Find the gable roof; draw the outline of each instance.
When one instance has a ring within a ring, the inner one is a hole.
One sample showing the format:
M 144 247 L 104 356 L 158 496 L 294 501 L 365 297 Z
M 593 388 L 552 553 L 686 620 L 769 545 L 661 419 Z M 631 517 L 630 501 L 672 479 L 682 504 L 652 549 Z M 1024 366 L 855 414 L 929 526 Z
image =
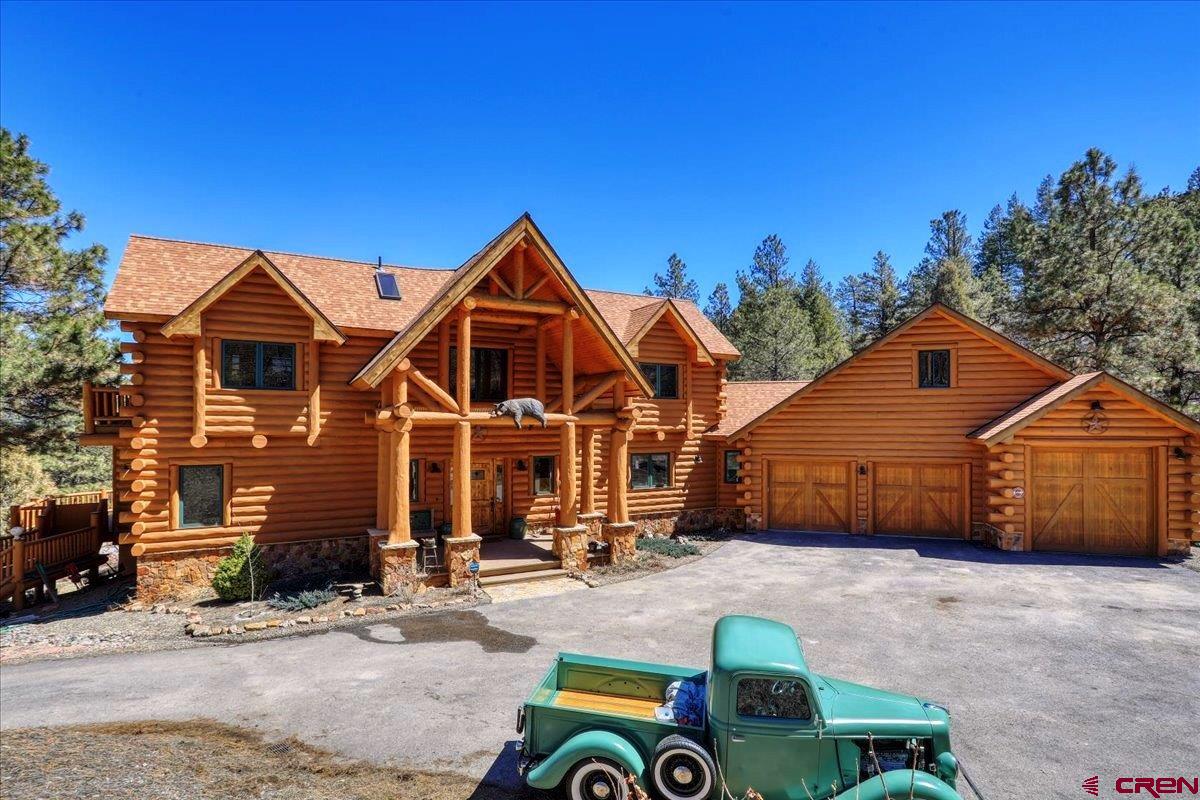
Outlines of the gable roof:
M 697 361 L 708 364 L 715 364 L 715 358 L 690 324 L 681 314 L 675 304 L 674 299 L 665 299 L 655 306 L 649 306 L 650 314 L 643 313 L 645 309 L 637 309 L 631 316 L 627 332 L 632 331 L 632 335 L 623 344 L 632 351 L 637 347 L 643 337 L 664 317 L 668 318 L 668 322 L 681 338 L 688 340 L 696 347 Z
M 557 278 L 583 316 L 589 319 L 643 395 L 652 397 L 653 391 L 626 348 L 600 313 L 588 295 L 577 282 L 533 220 L 526 212 L 457 269 L 438 295 L 430 300 L 408 327 L 400 331 L 353 377 L 351 384 L 358 386 L 376 386 L 391 369 L 460 302 L 464 299 L 479 281 L 521 240 L 526 240 L 529 246 L 534 248 L 553 276 Z
M 737 438 L 768 419 L 796 399 L 814 390 L 835 375 L 840 373 L 861 358 L 887 344 L 909 329 L 932 316 L 939 315 L 958 323 L 995 345 L 1061 381 L 1072 377 L 1070 372 L 977 321 L 941 303 L 933 303 L 925 309 L 842 361 L 750 421 L 728 435 L 730 439 Z
M 1195 433 L 1200 433 L 1200 423 L 1106 372 L 1096 371 L 1075 376 L 1068 380 L 1051 387 L 968 434 L 968 438 L 979 440 L 990 446 L 1003 440 L 1032 424 L 1054 409 L 1098 386 L 1103 386 L 1121 395 L 1183 429 Z
M 728 382 L 725 386 L 727 412 L 718 425 L 705 435 L 725 436 L 738 430 L 756 418 L 794 395 L 797 390 L 806 386 L 810 381 L 752 381 Z
M 664 310 L 668 303 L 679 316 L 692 330 L 698 340 L 714 358 L 729 360 L 739 358 L 740 352 L 703 313 L 693 301 L 673 298 L 669 300 L 648 295 L 600 290 L 587 290 L 597 307 L 627 347 L 631 344 L 648 321 Z
M 216 244 L 131 235 L 104 305 L 107 318 L 165 322 L 177 315 L 256 252 L 261 252 L 291 284 L 344 333 L 350 329 L 392 335 L 407 328 L 449 284 L 457 270 L 431 267 L 383 265 L 382 270 L 396 277 L 404 298 L 400 301 L 379 298 L 375 282 L 376 263 Z M 624 345 L 632 334 L 627 333 L 632 310 L 645 307 L 648 314 L 665 301 L 650 296 L 589 289 L 584 291 Z M 693 302 L 676 300 L 672 303 L 714 356 L 729 359 L 740 357 L 737 350 Z
M 313 338 L 319 341 L 332 341 L 340 345 L 345 341 L 346 337 L 305 294 L 294 285 L 262 251 L 256 250 L 175 316 L 162 326 L 161 332 L 167 337 L 178 335 L 199 335 L 201 331 L 201 317 L 204 311 L 223 296 L 252 272 L 261 269 L 282 289 L 313 322 Z

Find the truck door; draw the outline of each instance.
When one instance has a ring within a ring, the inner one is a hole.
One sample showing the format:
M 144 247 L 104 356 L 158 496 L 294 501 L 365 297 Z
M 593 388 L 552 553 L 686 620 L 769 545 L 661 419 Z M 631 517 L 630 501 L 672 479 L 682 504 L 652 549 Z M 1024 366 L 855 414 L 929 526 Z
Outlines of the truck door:
M 729 724 L 722 750 L 726 757 L 722 766 L 729 789 L 738 797 L 751 787 L 769 799 L 805 800 L 824 794 L 817 783 L 820 777 L 820 741 L 809 687 L 804 680 L 775 676 L 739 675 L 736 681 Z

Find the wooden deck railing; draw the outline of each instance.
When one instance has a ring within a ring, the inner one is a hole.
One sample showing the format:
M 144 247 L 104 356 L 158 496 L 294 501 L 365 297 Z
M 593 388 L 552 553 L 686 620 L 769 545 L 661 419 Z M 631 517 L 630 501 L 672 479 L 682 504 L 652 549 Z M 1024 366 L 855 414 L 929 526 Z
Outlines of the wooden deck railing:
M 98 490 L 57 495 L 10 507 L 8 528 L 19 527 L 23 529 L 25 537 L 30 540 L 81 528 L 91 524 L 92 513 L 100 511 L 106 532 L 109 497 L 108 490 Z
M 31 576 L 35 576 L 39 564 L 52 582 L 69 571 L 67 565 L 74 563 L 79 570 L 95 570 L 103 531 L 102 510 L 106 503 L 101 503 L 101 510 L 92 512 L 90 524 L 86 527 L 35 539 L 7 537 L 0 544 L 0 601 L 12 597 L 14 609 L 20 610 L 24 604 L 26 588 Z M 32 580 L 40 587 L 40 574 Z
M 96 427 L 115 427 L 129 424 L 129 420 L 121 415 L 121 409 L 127 405 L 127 399 L 114 387 L 103 387 L 93 386 L 89 381 L 84 383 L 82 405 L 84 421 L 84 433 L 91 434 L 96 432 Z

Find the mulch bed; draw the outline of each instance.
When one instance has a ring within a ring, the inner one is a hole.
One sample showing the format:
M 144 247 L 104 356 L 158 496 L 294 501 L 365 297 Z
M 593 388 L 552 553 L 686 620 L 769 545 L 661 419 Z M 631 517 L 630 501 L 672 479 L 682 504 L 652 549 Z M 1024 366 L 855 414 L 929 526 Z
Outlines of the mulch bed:
M 0 748 L 0 796 L 17 800 L 61 800 L 67 798 L 101 798 L 119 800 L 225 800 L 232 798 L 259 798 L 263 800 L 378 800 L 385 797 L 406 800 L 511 800 L 538 795 L 479 785 L 479 781 L 457 774 L 414 771 L 343 759 L 293 739 L 269 741 L 258 732 L 206 720 L 176 722 L 155 721 L 6 730 Z
M 639 550 L 635 559 L 624 564 L 595 566 L 591 567 L 586 574 L 585 579 L 590 586 L 597 587 L 639 578 L 685 565 L 704 557 L 719 548 L 736 534 L 729 531 L 707 531 L 674 537 L 679 541 L 689 542 L 699 549 L 699 554 L 676 557 Z

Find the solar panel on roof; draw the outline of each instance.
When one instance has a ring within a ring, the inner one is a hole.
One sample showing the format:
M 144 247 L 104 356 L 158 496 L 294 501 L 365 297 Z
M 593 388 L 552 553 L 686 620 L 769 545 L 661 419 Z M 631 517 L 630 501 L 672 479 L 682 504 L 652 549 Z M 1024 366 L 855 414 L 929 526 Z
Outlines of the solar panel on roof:
M 375 278 L 379 295 L 383 299 L 401 299 L 401 295 L 395 275 L 380 271 L 375 272 Z

